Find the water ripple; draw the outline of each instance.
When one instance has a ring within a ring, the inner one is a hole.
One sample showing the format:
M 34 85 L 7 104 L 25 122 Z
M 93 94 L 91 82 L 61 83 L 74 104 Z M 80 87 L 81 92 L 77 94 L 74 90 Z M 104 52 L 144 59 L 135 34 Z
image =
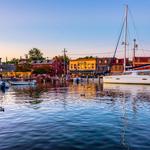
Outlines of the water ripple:
M 150 131 L 150 87 L 146 86 L 104 85 L 104 86 L 96 84 L 70 84 L 64 87 L 63 85 L 59 86 L 55 85 L 33 87 L 35 88 L 27 87 L 12 87 L 5 93 L 0 93 L 0 106 L 5 110 L 0 112 L 0 149 L 21 150 L 46 149 L 61 150 L 59 149 L 70 150 L 78 149 L 85 150 L 89 149 L 92 150 L 97 150 L 101 149 L 106 150 L 121 150 L 119 149 L 128 150 L 128 149 L 135 150 L 141 150 L 150 149 L 149 139 Z

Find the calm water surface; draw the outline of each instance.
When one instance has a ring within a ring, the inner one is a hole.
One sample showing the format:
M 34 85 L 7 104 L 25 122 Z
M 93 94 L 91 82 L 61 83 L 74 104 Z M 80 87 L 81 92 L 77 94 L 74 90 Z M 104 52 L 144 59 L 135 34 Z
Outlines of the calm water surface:
M 39 87 L 12 87 L 4 93 L 0 91 L 0 107 L 4 108 L 4 111 L 0 111 L 0 150 L 35 150 L 39 149 L 60 150 L 74 150 L 78 149 L 83 150 L 129 150 L 150 150 L 150 86 L 132 85 L 113 85 L 107 84 L 101 85 L 92 83 L 94 84 L 70 84 L 38 86 Z

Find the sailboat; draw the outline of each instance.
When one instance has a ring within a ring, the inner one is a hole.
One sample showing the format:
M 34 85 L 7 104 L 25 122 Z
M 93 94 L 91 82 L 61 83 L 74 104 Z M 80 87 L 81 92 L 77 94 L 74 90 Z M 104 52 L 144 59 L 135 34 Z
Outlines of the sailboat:
M 128 5 L 126 5 L 125 13 L 125 17 L 123 27 L 125 24 L 125 42 L 123 42 L 124 46 L 124 70 L 122 74 L 120 75 L 114 75 L 104 76 L 103 79 L 103 83 L 107 83 L 122 84 L 150 84 L 150 70 L 134 70 L 126 71 L 126 58 L 127 42 L 127 35 L 128 25 L 127 27 L 128 19 Z

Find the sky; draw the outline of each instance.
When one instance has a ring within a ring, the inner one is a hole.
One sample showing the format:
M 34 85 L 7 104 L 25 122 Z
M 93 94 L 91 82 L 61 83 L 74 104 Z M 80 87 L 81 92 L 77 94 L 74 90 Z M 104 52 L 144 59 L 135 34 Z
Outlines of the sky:
M 123 20 L 125 3 L 129 5 L 129 24 L 130 28 L 128 29 L 129 35 L 128 39 L 129 43 L 128 49 L 129 49 L 128 55 L 130 55 L 133 44 L 133 38 L 137 38 L 139 46 L 139 50 L 136 51 L 141 55 L 150 56 L 150 8 L 150 0 L 0 0 L 0 56 L 4 60 L 6 56 L 10 59 L 14 57 L 18 57 L 23 56 L 28 53 L 29 50 L 35 47 L 38 48 L 43 52 L 45 57 L 51 58 L 56 55 L 61 55 L 63 48 L 67 49 L 69 57 L 73 58 L 85 55 L 97 55 L 102 58 L 105 55 L 112 56 L 117 40 Z M 120 43 L 118 53 L 118 57 L 122 55 L 123 48 Z M 145 49 L 146 51 L 140 50 L 141 49 Z

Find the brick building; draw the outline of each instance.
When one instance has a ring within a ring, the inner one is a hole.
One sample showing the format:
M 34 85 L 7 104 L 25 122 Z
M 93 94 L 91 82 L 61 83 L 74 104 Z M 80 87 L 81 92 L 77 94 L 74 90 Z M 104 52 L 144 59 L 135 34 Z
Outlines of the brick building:
M 150 69 L 150 57 L 134 57 L 133 62 L 133 67 L 142 66 L 144 67 L 137 68 L 137 70 L 141 70 Z

